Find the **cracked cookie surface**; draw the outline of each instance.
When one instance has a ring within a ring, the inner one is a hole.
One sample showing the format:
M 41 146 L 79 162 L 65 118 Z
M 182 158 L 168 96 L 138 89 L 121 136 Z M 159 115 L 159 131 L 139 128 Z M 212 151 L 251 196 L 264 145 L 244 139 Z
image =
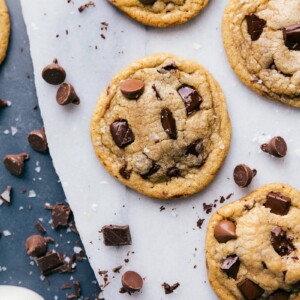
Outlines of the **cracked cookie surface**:
M 10 24 L 9 13 L 6 5 L 5 0 L 0 0 L 0 64 L 2 63 L 5 57 L 8 45 L 10 30 Z
M 198 14 L 207 4 L 209 0 L 108 0 L 113 4 L 130 17 L 135 20 L 149 26 L 161 27 L 165 27 L 177 25 L 181 24 L 186 22 Z
M 200 65 L 192 61 L 187 61 L 169 54 L 159 53 L 144 58 L 135 62 L 120 72 L 110 83 L 99 99 L 93 114 L 91 125 L 91 136 L 95 151 L 99 159 L 108 171 L 121 182 L 131 188 L 151 197 L 163 199 L 179 198 L 188 196 L 201 190 L 211 182 L 224 161 L 229 148 L 231 136 L 231 126 L 226 107 L 224 96 L 218 84 L 208 72 Z
M 223 40 L 229 61 L 233 69 L 239 77 L 245 84 L 258 93 L 291 106 L 300 107 L 300 0 L 231 0 L 225 12 L 223 20 Z
M 206 240 L 206 253 L 208 277 L 211 285 L 221 300 L 229 300 L 244 299 L 293 300 L 300 299 L 299 285 L 300 277 L 300 262 L 299 258 L 300 240 L 300 192 L 289 185 L 283 184 L 268 184 L 256 190 L 242 199 L 222 207 L 213 215 L 208 225 Z

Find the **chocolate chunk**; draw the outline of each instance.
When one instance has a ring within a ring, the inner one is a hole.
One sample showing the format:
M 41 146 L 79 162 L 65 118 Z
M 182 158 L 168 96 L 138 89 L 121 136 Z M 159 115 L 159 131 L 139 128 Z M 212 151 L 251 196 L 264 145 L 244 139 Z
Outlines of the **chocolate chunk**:
M 283 37 L 285 45 L 291 50 L 295 50 L 300 51 L 300 24 L 296 24 L 284 27 L 283 28 Z
M 172 177 L 179 177 L 181 174 L 180 168 L 179 170 L 177 167 L 171 167 L 167 169 L 167 176 Z
M 152 88 L 154 91 L 158 100 L 162 100 L 162 99 L 157 89 L 155 83 L 154 85 L 153 83 Z
M 107 225 L 102 228 L 103 235 L 104 239 L 104 244 L 107 246 L 116 246 L 131 245 L 132 241 L 131 242 L 131 237 L 130 230 L 128 225 L 124 226 L 112 225 Z
M 162 285 L 163 289 L 164 287 L 165 294 L 170 294 L 174 292 L 174 290 L 175 290 L 181 285 L 178 282 L 172 285 L 167 284 L 169 283 L 164 282 Z
M 127 180 L 131 178 L 130 177 L 132 172 L 132 170 L 128 170 L 127 167 L 126 163 L 119 171 L 119 173 L 123 178 Z
M 176 70 L 178 69 L 177 65 L 174 63 L 170 63 L 172 64 L 167 65 L 162 68 L 163 69 L 167 71 Z
M 286 292 L 285 290 L 279 289 L 277 290 L 272 294 L 268 297 L 268 300 L 288 300 L 290 297 L 290 293 Z
M 202 102 L 203 101 L 201 96 L 199 94 L 193 87 L 187 85 L 183 85 L 177 90 L 182 99 L 184 103 L 186 108 L 187 116 L 189 116 L 193 114 L 195 112 L 200 110 L 200 106 Z
M 274 156 L 280 158 L 286 156 L 287 152 L 287 145 L 285 141 L 282 137 L 278 136 L 274 137 L 269 141 L 269 143 L 262 144 L 261 146 L 261 150 Z
M 267 195 L 267 200 L 265 204 L 265 207 L 271 209 L 271 213 L 273 213 L 279 215 L 286 215 L 289 211 L 289 210 L 291 203 L 291 198 L 284 196 L 281 193 L 271 192 Z
M 227 220 L 223 220 L 221 221 L 215 225 L 214 231 L 214 235 L 216 239 L 219 243 L 225 243 L 230 240 L 235 239 L 237 238 L 236 233 L 236 228 L 235 224 L 231 221 Z
M 202 229 L 203 221 L 204 223 L 205 219 L 200 219 L 202 218 L 198 219 L 197 223 L 197 227 L 200 229 Z
M 29 133 L 28 137 L 28 141 L 32 148 L 36 151 L 40 152 L 44 152 L 48 150 L 48 145 L 46 136 L 44 128 L 41 129 L 35 130 L 34 130 Z
M 141 80 L 133 79 L 129 79 L 121 83 L 120 89 L 123 95 L 127 98 L 131 100 L 137 100 L 142 94 L 144 90 L 145 85 L 143 81 Z
M 239 271 L 240 263 L 239 257 L 236 255 L 229 255 L 231 256 L 227 256 L 221 267 L 222 270 L 230 277 L 236 280 L 238 272 Z
M 245 298 L 247 300 L 254 300 L 259 298 L 264 292 L 264 290 L 258 285 L 249 279 L 247 278 L 245 278 L 245 279 L 238 283 L 237 282 L 237 286 L 240 291 Z
M 42 256 L 46 253 L 47 249 L 47 243 L 44 237 L 43 237 L 39 235 L 33 235 L 29 237 L 28 237 L 25 243 L 25 246 L 27 254 L 31 256 L 38 257 Z
M 141 177 L 145 179 L 149 178 L 149 177 L 157 172 L 161 167 L 161 166 L 157 164 L 157 163 L 153 161 L 152 164 L 152 165 L 149 171 L 145 174 L 141 175 Z
M 11 186 L 7 186 L 5 190 L 0 194 L 0 200 L 4 202 L 5 204 L 10 205 L 11 205 L 11 194 L 12 188 Z
M 80 104 L 80 99 L 77 95 L 74 88 L 71 84 L 67 83 L 63 83 L 59 88 L 56 95 L 56 100 L 58 104 L 63 106 L 66 105 L 73 103 L 73 104 L 78 105 Z
M 240 164 L 235 167 L 233 175 L 234 175 L 234 180 L 235 182 L 238 186 L 243 188 L 248 186 L 251 182 L 253 178 L 257 173 L 257 172 L 254 168 L 253 170 L 248 167 L 248 166 L 244 164 Z
M 119 272 L 122 268 L 122 265 L 120 265 L 116 267 L 111 270 L 115 273 L 121 273 Z
M 46 233 L 46 229 L 44 227 L 40 222 L 41 221 L 37 221 L 35 224 L 36 229 L 42 234 L 45 234 Z
M 66 73 L 63 67 L 60 66 L 57 62 L 57 60 L 54 60 L 54 62 L 52 64 L 48 65 L 43 69 L 42 74 L 43 79 L 48 83 L 52 85 L 58 85 L 64 82 L 66 77 Z
M 67 227 L 68 225 L 70 215 L 71 211 L 69 205 L 62 203 L 56 203 L 53 208 L 52 211 L 52 224 L 54 229 L 58 228 L 59 227 Z
M 254 41 L 258 40 L 260 37 L 267 22 L 265 20 L 261 19 L 254 14 L 251 14 L 246 16 L 247 27 L 248 29 L 248 33 L 251 37 L 251 40 Z
M 3 107 L 4 108 L 8 106 L 8 102 L 6 100 L 2 99 L 0 99 L 0 111 Z
M 135 138 L 134 134 L 128 124 L 127 120 L 121 119 L 114 121 L 110 126 L 110 131 L 114 141 L 118 147 L 123 148 L 129 145 L 134 142 Z
M 13 175 L 18 176 L 22 175 L 22 174 L 24 170 L 24 161 L 29 159 L 29 154 L 24 152 L 16 155 L 14 154 L 6 155 L 3 160 L 4 165 L 9 172 Z
M 196 141 L 192 143 L 187 147 L 187 151 L 186 152 L 187 154 L 191 154 L 197 156 L 200 154 L 202 154 L 204 150 L 203 140 L 196 140 Z
M 271 234 L 271 238 L 270 240 L 273 247 L 276 252 L 281 256 L 282 256 L 288 255 L 295 250 L 295 248 L 293 244 L 292 243 L 292 239 L 287 237 L 286 231 L 284 231 L 281 227 L 277 226 L 276 226 L 272 229 Z
M 37 259 L 37 263 L 43 275 L 48 275 L 52 273 L 60 270 L 60 266 L 61 268 L 64 264 L 63 258 L 61 254 L 57 252 L 51 252 L 49 253 L 48 253 L 44 256 Z
M 147 5 L 151 5 L 155 3 L 157 1 L 155 0 L 139 0 L 142 4 Z
M 172 139 L 177 139 L 177 131 L 176 122 L 171 111 L 167 108 L 163 108 L 161 112 L 161 123 L 164 130 L 169 136 Z
M 141 290 L 143 286 L 143 280 L 141 276 L 137 273 L 133 271 L 126 271 L 122 276 L 122 280 L 121 278 L 123 289 L 127 292 L 132 293 L 137 292 Z

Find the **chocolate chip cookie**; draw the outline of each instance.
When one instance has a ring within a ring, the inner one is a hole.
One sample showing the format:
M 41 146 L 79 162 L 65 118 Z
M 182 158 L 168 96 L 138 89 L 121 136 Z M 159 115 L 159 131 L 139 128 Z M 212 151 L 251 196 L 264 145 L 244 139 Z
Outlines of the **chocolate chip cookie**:
M 206 240 L 206 247 L 207 269 L 210 283 L 221 300 L 231 300 L 244 299 L 249 300 L 260 299 L 277 300 L 300 299 L 300 229 L 299 225 L 300 213 L 300 192 L 289 185 L 283 184 L 270 184 L 262 187 L 240 200 L 224 206 L 213 215 L 208 225 Z
M 195 62 L 185 60 L 169 54 L 160 53 L 146 57 L 137 61 L 120 72 L 111 82 L 101 96 L 96 106 L 91 123 L 91 135 L 95 151 L 99 159 L 108 171 L 120 181 L 131 188 L 151 197 L 165 199 L 186 197 L 201 190 L 211 182 L 224 161 L 229 148 L 231 136 L 231 126 L 226 107 L 224 96 L 218 84 L 204 68 Z
M 130 17 L 135 20 L 149 26 L 161 27 L 165 27 L 177 25 L 181 24 L 186 22 L 198 14 L 207 4 L 208 0 L 139 0 L 108 0 L 113 4 Z
M 239 77 L 245 84 L 258 93 L 291 106 L 300 107 L 300 2 L 296 0 L 231 0 L 225 12 L 223 23 L 223 38 L 225 47 L 229 61 L 233 69 Z
M 0 0 L 0 64 L 2 63 L 5 57 L 8 45 L 10 30 L 10 22 L 8 9 L 6 5 L 5 0 Z

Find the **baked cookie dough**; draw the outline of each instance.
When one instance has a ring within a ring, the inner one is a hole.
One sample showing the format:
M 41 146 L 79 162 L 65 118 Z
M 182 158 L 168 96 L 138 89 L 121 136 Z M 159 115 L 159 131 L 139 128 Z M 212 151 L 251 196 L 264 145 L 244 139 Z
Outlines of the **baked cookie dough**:
M 242 199 L 222 207 L 213 215 L 208 225 L 206 240 L 206 253 L 208 277 L 211 285 L 221 300 L 232 300 L 241 299 L 252 300 L 257 299 L 280 300 L 300 300 L 300 251 L 300 192 L 289 185 L 277 183 L 263 186 Z
M 177 25 L 181 24 L 186 22 L 197 15 L 207 4 L 209 0 L 108 0 L 113 4 L 130 17 L 135 20 L 149 26 L 160 27 L 165 27 Z
M 131 188 L 151 197 L 165 199 L 186 197 L 203 189 L 212 181 L 226 156 L 230 145 L 231 133 L 231 126 L 226 107 L 224 96 L 220 87 L 207 70 L 197 63 L 192 61 L 188 61 L 166 53 L 161 53 L 148 56 L 135 62 L 117 74 L 100 97 L 93 114 L 91 125 L 91 136 L 95 151 L 99 159 L 108 171 L 121 182 Z
M 300 0 L 231 0 L 225 12 L 223 20 L 223 36 L 224 44 L 228 57 L 230 63 L 233 69 L 239 77 L 245 84 L 258 93 L 291 106 L 300 107 Z
M 8 9 L 6 5 L 5 0 L 0 0 L 0 64 L 2 63 L 5 57 L 8 45 L 10 30 L 10 22 Z

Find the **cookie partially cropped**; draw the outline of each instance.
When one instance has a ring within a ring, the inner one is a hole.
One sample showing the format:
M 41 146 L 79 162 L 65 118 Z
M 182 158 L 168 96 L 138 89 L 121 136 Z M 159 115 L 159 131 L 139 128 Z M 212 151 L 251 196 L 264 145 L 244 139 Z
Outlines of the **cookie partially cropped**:
M 226 107 L 224 96 L 220 87 L 207 70 L 194 61 L 188 61 L 166 53 L 161 53 L 148 56 L 135 62 L 117 74 L 100 97 L 93 114 L 91 125 L 91 136 L 95 151 L 99 159 L 108 171 L 121 182 L 131 188 L 151 197 L 165 199 L 186 197 L 203 189 L 214 179 L 226 156 L 229 148 L 231 136 L 231 126 Z
M 206 240 L 206 253 L 208 277 L 212 287 L 221 300 L 252 300 L 256 299 L 279 300 L 300 300 L 300 224 L 300 192 L 291 186 L 277 183 L 263 186 L 242 199 L 222 207 L 213 215 L 208 225 Z
M 229 4 L 225 12 L 223 20 L 223 40 L 229 61 L 233 69 L 239 77 L 245 84 L 258 93 L 291 106 L 300 107 L 300 2 L 296 0 L 230 0 Z
M 160 27 L 165 27 L 177 25 L 184 23 L 199 14 L 199 13 L 207 4 L 209 0 L 108 0 L 113 4 L 130 17 L 135 20 L 149 26 Z
M 2 63 L 5 57 L 8 45 L 10 30 L 10 22 L 8 9 L 6 5 L 5 0 L 0 0 L 0 64 Z

